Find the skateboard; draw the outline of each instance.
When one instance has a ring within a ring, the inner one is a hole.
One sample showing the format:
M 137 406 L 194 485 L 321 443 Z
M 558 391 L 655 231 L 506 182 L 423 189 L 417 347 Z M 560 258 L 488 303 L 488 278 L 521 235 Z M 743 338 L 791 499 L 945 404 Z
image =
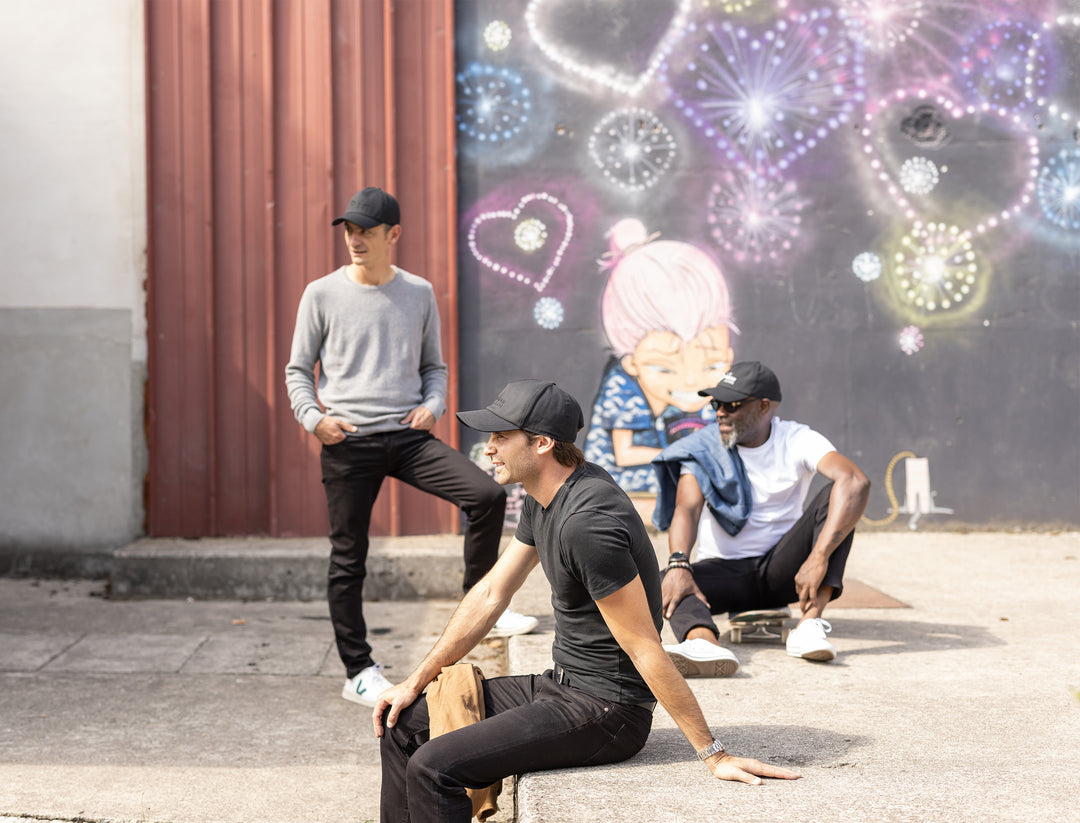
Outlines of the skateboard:
M 749 611 L 729 613 L 730 635 L 732 643 L 738 644 L 746 640 L 769 640 L 780 639 L 783 643 L 787 640 L 789 629 L 784 626 L 785 621 L 791 618 L 791 612 L 788 607 L 773 609 L 761 609 Z

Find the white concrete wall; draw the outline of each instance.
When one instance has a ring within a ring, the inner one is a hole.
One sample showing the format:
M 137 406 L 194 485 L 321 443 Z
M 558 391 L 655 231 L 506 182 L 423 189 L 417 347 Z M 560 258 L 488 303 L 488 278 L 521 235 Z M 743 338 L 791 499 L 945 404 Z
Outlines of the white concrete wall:
M 0 235 L 0 462 L 0 548 L 85 548 L 120 544 L 139 534 L 143 525 L 142 483 L 146 462 L 143 428 L 143 387 L 146 370 L 146 197 L 143 0 L 0 0 Z

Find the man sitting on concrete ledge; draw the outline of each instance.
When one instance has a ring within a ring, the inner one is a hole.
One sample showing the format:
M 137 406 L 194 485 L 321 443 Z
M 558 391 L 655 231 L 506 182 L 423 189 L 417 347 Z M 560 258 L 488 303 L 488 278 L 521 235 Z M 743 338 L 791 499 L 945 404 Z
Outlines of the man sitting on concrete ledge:
M 653 461 L 660 485 L 653 521 L 660 530 L 669 528 L 669 559 L 662 581 L 663 610 L 680 644 L 664 647 L 685 676 L 729 676 L 739 668 L 736 656 L 722 645 L 712 614 L 781 608 L 797 600 L 803 615 L 786 640 L 788 656 L 823 662 L 835 658 L 835 647 L 825 638 L 832 626 L 821 617 L 826 605 L 842 593 L 844 571 L 856 524 L 866 508 L 870 484 L 864 473 L 825 438 L 805 425 L 775 417 L 782 396 L 776 374 L 758 361 L 734 364 L 715 387 L 698 392 L 711 398 L 719 425 L 707 427 L 669 446 Z M 813 476 L 818 471 L 830 480 L 803 511 Z M 696 543 L 697 563 L 689 562 Z
M 458 413 L 462 424 L 491 434 L 485 448 L 501 485 L 521 482 L 527 494 L 516 533 L 493 569 L 464 597 L 434 648 L 404 681 L 379 695 L 373 714 L 375 733 L 382 738 L 382 822 L 468 821 L 473 811 L 465 789 L 484 787 L 508 776 L 527 772 L 619 762 L 637 753 L 647 740 L 657 699 L 665 707 L 715 778 L 759 784 L 762 777 L 795 779 L 797 772 L 727 753 L 710 730 L 694 696 L 660 644 L 661 598 L 659 574 L 651 541 L 629 498 L 603 469 L 586 462 L 574 441 L 584 422 L 576 400 L 551 382 L 524 380 L 509 383 L 487 409 Z M 538 563 L 551 585 L 555 622 L 552 669 L 542 674 L 484 679 L 485 720 L 430 739 L 428 705 L 421 693 L 443 670 L 466 655 L 484 636 Z

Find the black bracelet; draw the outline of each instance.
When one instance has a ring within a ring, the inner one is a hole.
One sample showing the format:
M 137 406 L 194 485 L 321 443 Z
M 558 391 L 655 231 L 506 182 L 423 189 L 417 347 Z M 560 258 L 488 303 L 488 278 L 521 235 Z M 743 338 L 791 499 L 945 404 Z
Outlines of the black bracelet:
M 667 568 L 669 570 L 678 568 L 679 569 L 692 570 L 691 566 L 688 562 L 682 561 L 669 561 Z

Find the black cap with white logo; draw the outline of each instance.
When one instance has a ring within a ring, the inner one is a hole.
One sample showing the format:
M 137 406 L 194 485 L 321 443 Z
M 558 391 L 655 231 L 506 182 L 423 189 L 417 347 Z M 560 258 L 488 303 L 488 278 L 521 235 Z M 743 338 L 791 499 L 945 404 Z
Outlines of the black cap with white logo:
M 758 361 L 748 361 L 734 364 L 720 379 L 717 386 L 699 391 L 698 395 L 711 397 L 722 402 L 738 401 L 749 397 L 769 399 L 780 403 L 781 393 L 779 382 L 773 371 Z

